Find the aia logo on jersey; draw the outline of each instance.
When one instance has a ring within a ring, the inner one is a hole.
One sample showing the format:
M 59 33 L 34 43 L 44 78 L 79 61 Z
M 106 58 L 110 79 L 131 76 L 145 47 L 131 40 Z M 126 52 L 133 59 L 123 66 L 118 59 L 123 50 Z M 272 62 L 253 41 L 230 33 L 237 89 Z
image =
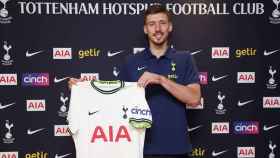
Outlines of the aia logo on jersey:
M 17 85 L 17 74 L 0 74 L 0 85 Z
M 27 111 L 45 111 L 46 109 L 46 105 L 45 100 L 26 100 L 26 107 Z
M 234 133 L 237 134 L 259 134 L 259 122 L 255 121 L 237 121 L 233 123 Z
M 72 48 L 53 48 L 53 59 L 72 59 Z
M 212 58 L 215 59 L 229 58 L 230 57 L 229 53 L 230 55 L 229 47 L 212 47 Z
M 81 79 L 84 81 L 99 80 L 99 73 L 81 73 Z
M 116 142 L 116 143 L 120 141 L 122 142 L 126 141 L 127 142 L 131 142 L 131 137 L 126 126 L 122 125 L 117 127 L 115 125 L 114 127 L 110 125 L 111 126 L 106 127 L 102 126 L 96 126 L 95 129 L 93 129 L 91 140 L 92 143 L 99 142 Z
M 212 134 L 228 134 L 229 132 L 229 122 L 213 122 L 212 125 Z
M 201 86 L 202 85 L 207 85 L 208 83 L 208 73 L 206 72 L 199 72 L 199 77 Z
M 255 156 L 255 147 L 237 147 L 237 157 L 240 158 L 254 158 Z
M 255 72 L 238 72 L 237 77 L 237 83 L 255 83 Z
M 54 136 L 70 136 L 70 132 L 71 134 L 70 130 L 67 125 L 55 125 L 54 128 Z
M 263 97 L 263 108 L 280 108 L 280 97 Z
M 18 152 L 16 151 L 12 151 L 14 152 L 0 152 L 0 158 L 18 158 Z
M 49 86 L 49 74 L 47 73 L 26 73 L 22 75 L 22 85 L 25 86 Z

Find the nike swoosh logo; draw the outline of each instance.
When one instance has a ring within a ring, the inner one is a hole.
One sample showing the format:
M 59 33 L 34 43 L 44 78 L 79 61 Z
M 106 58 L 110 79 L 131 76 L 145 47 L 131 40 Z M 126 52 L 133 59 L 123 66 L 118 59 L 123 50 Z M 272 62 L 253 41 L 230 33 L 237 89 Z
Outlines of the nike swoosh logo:
M 254 101 L 255 100 L 250 100 L 243 102 L 242 103 L 239 99 L 238 103 L 238 107 L 239 105 L 240 107 L 245 105 Z
M 212 76 L 212 81 L 215 82 L 224 78 L 228 77 L 230 75 L 223 75 L 225 76 L 218 77 Z
M 198 53 L 202 52 L 202 50 L 198 50 L 193 52 L 192 51 L 191 55 L 194 55 Z
M 98 109 L 97 111 L 91 112 L 89 112 L 89 115 L 92 115 L 100 111 Z
M 111 51 L 108 51 L 107 55 L 108 57 L 112 57 L 125 51 L 122 50 L 120 51 L 116 51 L 118 52 L 111 53 Z
M 0 109 L 4 109 L 11 106 L 15 104 L 16 103 L 13 103 L 5 105 L 1 105 L 1 102 L 0 104 Z
M 140 71 L 146 68 L 146 66 L 142 66 L 144 67 L 138 67 L 137 70 Z
M 212 154 L 213 157 L 215 157 L 223 154 L 229 150 L 223 150 L 225 151 L 217 152 L 213 151 Z
M 56 154 L 55 157 L 56 158 L 63 158 L 72 154 L 73 153 L 69 153 L 67 154 L 58 156 L 60 155 Z
M 41 131 L 45 129 L 46 128 L 39 128 L 41 129 L 34 130 L 28 129 L 27 132 L 28 135 L 32 135 Z
M 188 132 L 191 132 L 197 129 L 202 127 L 202 125 L 198 125 L 198 126 L 192 128 L 188 128 Z
M 117 76 L 119 75 L 120 71 L 115 71 L 113 72 L 114 76 L 118 77 Z
M 279 51 L 280 49 L 272 51 L 268 51 L 264 50 L 264 56 L 268 56 L 274 53 Z
M 56 83 L 58 83 L 63 81 L 69 78 L 70 77 L 66 77 L 59 79 L 56 77 L 54 79 L 55 84 Z
M 37 51 L 32 53 L 29 53 L 28 49 L 26 52 L 26 57 L 31 57 L 35 55 L 43 52 L 44 50 Z
M 265 124 L 263 128 L 264 131 L 268 131 L 279 126 L 279 124 L 275 125 L 269 127 L 268 128 Z

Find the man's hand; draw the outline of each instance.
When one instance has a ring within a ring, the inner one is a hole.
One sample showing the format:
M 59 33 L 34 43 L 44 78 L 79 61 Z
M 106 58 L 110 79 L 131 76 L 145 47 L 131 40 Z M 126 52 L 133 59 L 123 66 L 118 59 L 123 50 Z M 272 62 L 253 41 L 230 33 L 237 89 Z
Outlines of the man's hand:
M 146 73 L 145 71 L 139 79 L 138 82 L 138 86 L 143 87 L 145 87 L 150 84 L 161 84 L 161 80 L 163 76 L 153 73 L 146 71 Z
M 68 82 L 68 86 L 70 90 L 74 84 L 75 85 L 79 82 L 80 82 L 84 81 L 80 78 L 81 79 L 74 78 L 70 78 Z

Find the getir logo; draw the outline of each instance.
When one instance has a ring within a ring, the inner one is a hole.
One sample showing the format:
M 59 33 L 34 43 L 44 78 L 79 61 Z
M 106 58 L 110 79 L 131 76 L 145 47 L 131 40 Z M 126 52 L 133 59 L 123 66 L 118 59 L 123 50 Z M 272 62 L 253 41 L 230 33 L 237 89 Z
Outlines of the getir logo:
M 17 85 L 17 74 L 0 74 L 0 85 Z
M 46 105 L 45 100 L 26 100 L 26 107 L 27 111 L 45 111 L 46 109 Z
M 237 49 L 235 52 L 235 53 L 236 58 L 241 58 L 243 56 L 255 56 L 256 54 L 256 49 L 252 48 L 245 48 L 243 49 Z
M 79 59 L 83 59 L 87 57 L 98 57 L 99 56 L 101 51 L 99 50 L 101 49 L 95 48 L 91 48 L 87 50 L 80 50 L 78 51 L 79 57 Z
M 212 134 L 228 134 L 229 132 L 229 122 L 213 122 L 212 125 Z
M 201 86 L 202 85 L 207 85 L 208 83 L 208 73 L 206 72 L 199 72 L 199 77 Z
M 237 147 L 237 157 L 240 158 L 254 158 L 255 156 L 255 147 Z
M 205 149 L 199 147 L 197 148 L 193 148 L 191 153 L 191 157 L 204 157 L 205 155 Z
M 237 83 L 255 83 L 255 72 L 238 72 L 237 75 Z
M 0 158 L 18 158 L 18 152 L 0 152 Z
M 99 80 L 99 73 L 81 73 L 81 79 L 84 81 Z
M 230 57 L 229 53 L 230 55 L 230 51 L 229 47 L 212 47 L 212 58 L 215 59 L 229 58 Z
M 72 48 L 53 48 L 53 59 L 72 59 Z
M 234 133 L 237 134 L 259 134 L 259 122 L 255 121 L 237 121 L 233 123 Z
M 54 136 L 70 136 L 70 130 L 67 125 L 55 125 L 54 128 Z
M 263 97 L 263 108 L 280 108 L 280 97 Z
M 131 142 L 131 137 L 126 126 L 122 125 L 118 127 L 114 127 L 110 125 L 110 126 L 107 127 L 97 126 L 95 128 L 92 135 L 91 142 L 94 143 L 98 141 L 107 142 L 115 142 L 124 141 Z
M 47 73 L 26 73 L 22 75 L 22 85 L 25 86 L 49 86 L 49 74 Z
M 39 151 L 37 152 L 29 153 L 25 154 L 25 158 L 48 158 L 48 153 L 47 152 Z

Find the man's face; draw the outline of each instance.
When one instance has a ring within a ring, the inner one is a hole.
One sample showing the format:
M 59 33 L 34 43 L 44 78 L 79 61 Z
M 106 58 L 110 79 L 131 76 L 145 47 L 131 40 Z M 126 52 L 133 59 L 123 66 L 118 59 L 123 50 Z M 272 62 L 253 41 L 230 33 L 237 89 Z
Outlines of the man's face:
M 157 14 L 152 14 L 147 16 L 146 18 L 146 22 L 144 26 L 144 31 L 147 36 L 150 43 L 151 44 L 157 45 L 159 46 L 167 43 L 169 34 L 172 30 L 172 25 L 170 21 L 169 22 L 168 17 L 166 14 L 162 13 L 155 13 Z

